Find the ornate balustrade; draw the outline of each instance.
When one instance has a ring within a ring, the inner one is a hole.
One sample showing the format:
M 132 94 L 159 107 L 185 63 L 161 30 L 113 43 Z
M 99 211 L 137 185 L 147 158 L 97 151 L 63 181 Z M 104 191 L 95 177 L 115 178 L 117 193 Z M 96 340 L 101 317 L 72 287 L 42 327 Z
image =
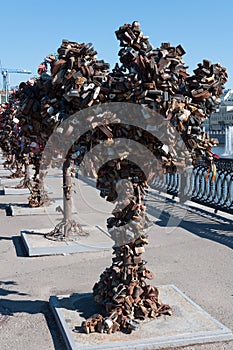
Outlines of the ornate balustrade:
M 151 187 L 161 192 L 164 192 L 178 198 L 182 201 L 188 199 L 194 202 L 213 208 L 216 212 L 219 210 L 233 214 L 233 159 L 220 159 L 215 161 L 217 172 L 215 180 L 212 176 L 213 175 L 212 170 L 208 175 L 208 168 L 205 163 L 200 161 L 195 167 L 188 169 L 183 173 L 169 174 L 164 175 L 163 178 L 156 177 Z

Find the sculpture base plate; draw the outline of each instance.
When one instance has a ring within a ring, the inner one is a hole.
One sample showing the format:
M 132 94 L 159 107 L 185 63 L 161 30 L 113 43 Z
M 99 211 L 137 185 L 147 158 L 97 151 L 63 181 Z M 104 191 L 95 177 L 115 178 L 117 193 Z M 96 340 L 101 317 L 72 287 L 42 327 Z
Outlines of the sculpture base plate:
M 57 212 L 56 208 L 60 206 L 62 209 L 63 207 L 63 200 L 61 199 L 62 200 L 57 200 L 53 203 L 48 206 L 36 207 L 32 208 L 28 206 L 28 207 L 16 205 L 13 205 L 9 204 L 8 209 L 9 216 L 24 216 L 43 215 L 62 215 Z M 74 208 L 72 210 L 72 214 L 76 214 L 78 209 Z
M 30 192 L 28 188 L 20 188 L 8 187 L 4 187 L 3 190 L 3 195 L 21 195 L 28 194 L 29 196 Z M 45 188 L 49 195 L 50 194 L 52 193 L 52 190 L 48 188 Z
M 45 238 L 44 234 L 50 232 L 53 228 L 40 230 L 36 229 L 28 230 L 21 230 L 20 232 L 22 241 L 26 250 L 27 254 L 31 257 L 35 256 L 56 255 L 63 255 L 75 253 L 90 252 L 107 250 L 111 250 L 114 243 L 110 238 L 103 234 L 103 232 L 97 227 L 87 226 L 82 229 L 90 235 L 86 236 L 79 236 L 76 234 L 74 238 L 66 241 L 55 241 Z
M 233 335 L 230 329 L 229 329 L 212 317 L 195 303 L 181 292 L 178 288 L 173 285 L 164 285 L 158 287 L 162 302 L 170 305 L 174 313 L 172 316 L 163 316 L 153 320 L 141 323 L 137 330 L 128 335 L 121 332 L 117 332 L 113 334 L 104 334 L 96 333 L 86 334 L 81 327 L 82 322 L 95 313 L 101 313 L 100 307 L 94 302 L 91 293 L 63 295 L 64 296 L 50 296 L 50 307 L 55 317 L 57 323 L 68 349 L 73 350 L 111 350 L 123 350 L 127 349 L 134 350 L 138 350 L 166 348 L 222 341 L 228 341 L 233 339 Z
M 0 177 L 7 177 L 11 175 L 12 173 L 10 170 L 2 168 L 0 168 Z
M 13 186 L 17 186 L 23 178 L 24 177 L 19 177 L 21 178 L 7 178 L 1 179 L 0 177 L 0 186 L 9 186 L 9 185 Z

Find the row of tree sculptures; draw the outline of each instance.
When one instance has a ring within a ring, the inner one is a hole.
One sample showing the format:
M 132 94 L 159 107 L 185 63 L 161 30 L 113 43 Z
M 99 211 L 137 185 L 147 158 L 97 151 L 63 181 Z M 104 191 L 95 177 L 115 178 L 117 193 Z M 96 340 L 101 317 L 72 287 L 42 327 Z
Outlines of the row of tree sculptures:
M 62 155 L 63 170 L 64 214 L 63 224 L 56 227 L 48 236 L 64 240 L 75 227 L 71 216 L 71 187 L 70 176 L 72 164 L 79 165 L 86 161 L 84 157 L 97 146 L 104 145 L 107 156 L 103 150 L 97 155 L 93 153 L 88 159 L 88 175 L 96 176 L 101 196 L 117 204 L 113 214 L 107 221 L 108 231 L 115 242 L 112 266 L 104 271 L 93 290 L 95 300 L 103 306 L 105 311 L 103 315 L 94 315 L 82 325 L 87 332 L 97 331 L 110 333 L 120 329 L 130 332 L 135 328 L 135 321 L 139 319 L 154 318 L 162 314 L 171 314 L 171 308 L 159 301 L 157 288 L 146 283 L 146 279 L 152 279 L 154 274 L 146 268 L 146 263 L 142 257 L 148 238 L 145 233 L 148 223 L 144 198 L 149 178 L 154 178 L 152 161 L 155 157 L 157 161 L 156 169 L 161 168 L 163 172 L 176 172 L 179 168 L 195 164 L 196 160 L 202 158 L 214 170 L 214 153 L 212 149 L 217 140 L 209 138 L 207 133 L 202 130 L 202 124 L 210 115 L 219 103 L 227 78 L 226 69 L 219 64 L 213 64 L 205 58 L 190 75 L 183 60 L 184 50 L 181 45 L 171 46 L 168 42 L 155 49 L 140 29 L 140 24 L 136 21 L 131 24 L 125 24 L 116 31 L 116 37 L 120 42 L 119 61 L 112 70 L 105 61 L 97 59 L 97 53 L 92 44 L 79 43 L 63 40 L 55 55 L 50 55 L 38 66 L 38 77 L 21 83 L 10 104 L 4 105 L 0 117 L 0 145 L 7 158 L 6 165 L 16 172 L 11 176 L 24 176 L 21 186 L 29 186 L 30 190 L 29 205 L 33 207 L 43 205 L 49 200 L 43 188 L 43 178 L 39 170 L 57 160 L 56 156 Z M 29 179 L 28 170 L 29 165 L 34 165 L 34 176 Z M 150 157 L 144 155 L 142 148 L 138 149 L 136 143 L 149 150 Z M 52 157 L 43 156 L 46 147 L 51 149 Z M 181 151 L 179 160 L 177 150 L 182 142 L 186 146 Z M 121 139 L 127 139 L 128 148 L 122 148 Z M 136 154 L 135 162 L 130 160 L 132 153 Z M 119 186 L 120 180 L 124 180 L 124 187 Z M 166 133 L 165 142 L 161 140 Z

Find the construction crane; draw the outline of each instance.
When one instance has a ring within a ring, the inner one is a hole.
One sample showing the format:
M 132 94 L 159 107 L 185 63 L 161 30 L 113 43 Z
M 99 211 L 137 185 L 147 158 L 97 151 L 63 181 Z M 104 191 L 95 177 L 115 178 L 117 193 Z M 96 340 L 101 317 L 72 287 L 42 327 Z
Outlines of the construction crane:
M 16 73 L 27 74 L 31 74 L 32 72 L 28 70 L 22 69 L 15 69 L 1 68 L 1 72 L 3 77 L 3 90 L 5 91 L 6 101 L 6 102 L 8 101 L 9 87 L 9 73 Z

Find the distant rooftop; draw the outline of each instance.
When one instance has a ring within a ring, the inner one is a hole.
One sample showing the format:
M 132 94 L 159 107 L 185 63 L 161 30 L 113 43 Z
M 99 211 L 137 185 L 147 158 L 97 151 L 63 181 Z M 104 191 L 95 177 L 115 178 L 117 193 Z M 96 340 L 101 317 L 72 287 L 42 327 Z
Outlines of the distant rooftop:
M 227 105 L 233 105 L 233 90 L 231 89 L 229 89 L 225 91 L 222 97 L 222 104 L 226 106 Z

